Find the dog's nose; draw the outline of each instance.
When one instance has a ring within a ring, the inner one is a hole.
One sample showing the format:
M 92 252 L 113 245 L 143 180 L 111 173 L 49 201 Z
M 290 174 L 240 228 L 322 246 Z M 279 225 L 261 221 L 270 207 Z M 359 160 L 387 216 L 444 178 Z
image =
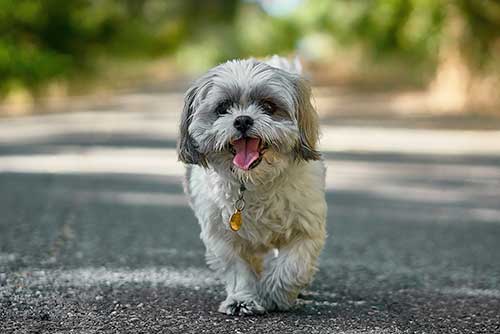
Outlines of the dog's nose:
M 247 116 L 238 116 L 234 121 L 234 123 L 233 124 L 236 129 L 243 133 L 245 132 L 253 125 L 254 121 L 251 117 Z

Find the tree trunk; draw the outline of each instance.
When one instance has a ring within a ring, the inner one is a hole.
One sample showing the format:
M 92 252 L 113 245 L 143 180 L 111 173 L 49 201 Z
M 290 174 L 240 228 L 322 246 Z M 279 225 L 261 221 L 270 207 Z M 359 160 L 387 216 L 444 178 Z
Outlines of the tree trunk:
M 445 23 L 438 58 L 438 65 L 435 76 L 429 87 L 430 106 L 436 110 L 433 111 L 450 112 L 462 111 L 467 107 L 469 98 L 469 88 L 471 83 L 472 75 L 462 50 L 461 42 L 463 41 L 465 30 L 465 23 L 463 18 L 456 7 L 450 4 Z

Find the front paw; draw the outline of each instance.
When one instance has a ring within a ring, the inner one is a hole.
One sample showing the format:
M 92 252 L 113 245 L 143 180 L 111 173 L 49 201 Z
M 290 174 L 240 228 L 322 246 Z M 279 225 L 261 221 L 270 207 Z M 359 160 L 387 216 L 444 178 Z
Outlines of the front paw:
M 265 311 L 264 307 L 260 305 L 257 301 L 250 297 L 244 298 L 240 298 L 236 296 L 228 296 L 225 301 L 220 304 L 218 311 L 225 314 L 230 315 L 250 315 L 263 314 Z
M 296 301 L 296 299 L 300 291 L 300 288 L 291 284 L 285 280 L 281 279 L 276 275 L 266 275 L 259 284 L 259 300 L 263 306 L 267 311 L 286 311 L 293 307 Z
M 278 292 L 272 293 L 261 292 L 259 299 L 264 308 L 268 311 L 287 311 L 293 306 L 295 302 L 295 298 L 290 298 L 286 292 L 282 291 Z

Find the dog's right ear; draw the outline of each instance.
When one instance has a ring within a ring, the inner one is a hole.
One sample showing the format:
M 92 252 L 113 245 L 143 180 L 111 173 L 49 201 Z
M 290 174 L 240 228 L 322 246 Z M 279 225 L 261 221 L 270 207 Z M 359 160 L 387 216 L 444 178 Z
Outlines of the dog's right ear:
M 198 151 L 196 142 L 189 133 L 189 127 L 192 120 L 194 109 L 194 102 L 200 90 L 199 84 L 194 84 L 187 92 L 184 99 L 184 105 L 180 125 L 180 135 L 177 147 L 178 155 L 178 159 L 183 162 L 189 164 L 201 165 L 205 167 L 207 166 L 207 162 L 205 156 Z

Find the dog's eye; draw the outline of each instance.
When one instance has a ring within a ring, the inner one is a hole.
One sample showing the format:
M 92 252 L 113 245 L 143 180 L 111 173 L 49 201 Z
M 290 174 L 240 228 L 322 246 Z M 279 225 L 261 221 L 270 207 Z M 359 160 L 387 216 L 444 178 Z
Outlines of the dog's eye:
M 266 114 L 272 115 L 275 111 L 276 109 L 276 105 L 273 103 L 269 101 L 262 101 L 260 104 L 260 106 Z
M 229 101 L 224 101 L 220 103 L 219 103 L 215 110 L 215 113 L 218 115 L 223 115 L 228 113 L 228 109 L 231 107 L 232 103 Z

